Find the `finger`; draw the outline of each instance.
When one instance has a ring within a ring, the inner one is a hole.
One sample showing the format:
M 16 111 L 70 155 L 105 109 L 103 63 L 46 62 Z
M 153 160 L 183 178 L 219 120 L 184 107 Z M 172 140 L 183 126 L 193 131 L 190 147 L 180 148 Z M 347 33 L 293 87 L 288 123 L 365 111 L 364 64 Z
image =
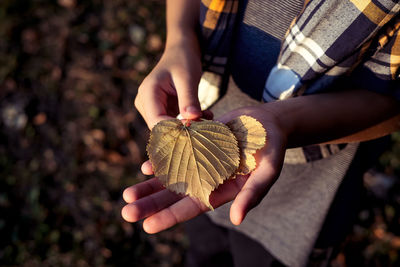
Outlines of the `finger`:
M 164 189 L 164 188 L 161 182 L 156 178 L 153 178 L 146 181 L 132 186 L 125 189 L 123 193 L 123 198 L 127 203 L 131 203 L 149 195 L 153 194 Z
M 234 199 L 241 189 L 247 180 L 248 176 L 248 175 L 243 176 L 241 175 L 237 175 L 236 178 L 227 180 L 215 190 L 211 193 L 209 200 L 211 204 L 214 208 L 216 208 Z
M 204 212 L 209 210 L 206 206 L 196 199 L 187 196 L 172 205 L 149 217 L 143 222 L 143 228 L 146 232 L 151 234 L 156 233 L 171 227 L 181 222 L 183 222 L 195 217 Z
M 135 97 L 134 104 L 134 105 L 136 109 L 140 114 L 145 121 L 147 121 L 146 118 L 144 110 L 142 103 L 140 99 L 140 95 L 139 94 Z
M 142 85 L 146 88 L 141 88 L 142 97 L 138 98 L 137 106 L 142 106 L 140 107 L 144 110 L 140 113 L 142 113 L 147 125 L 151 130 L 159 121 L 174 118 L 170 116 L 169 117 L 167 109 L 168 97 L 167 93 L 156 85 Z
M 170 191 L 166 189 L 150 195 L 140 199 L 123 207 L 121 214 L 124 219 L 129 222 L 136 222 L 157 212 L 168 207 L 169 206 L 182 198 L 183 197 Z
M 202 116 L 200 105 L 198 98 L 198 94 L 197 85 L 193 83 L 187 75 L 180 73 L 175 75 L 174 84 L 177 92 L 179 109 L 180 113 L 184 119 L 196 120 Z
M 153 171 L 151 162 L 148 160 L 144 162 L 141 167 L 141 170 L 144 175 L 152 175 L 154 172 Z
M 224 114 L 216 119 L 218 121 L 224 123 L 226 123 L 234 119 L 235 118 L 239 117 L 241 115 L 249 115 L 246 112 L 246 108 L 240 108 L 242 109 L 237 109 Z
M 149 217 L 144 221 L 143 226 L 144 230 L 148 233 L 157 233 L 173 226 L 177 224 L 191 219 L 209 210 L 205 205 L 195 198 L 193 198 L 186 196 L 186 197 L 177 202 L 165 209 Z M 247 179 L 247 176 L 238 176 L 238 178 L 227 181 L 210 194 L 210 202 L 213 207 L 216 208 L 232 200 L 240 190 Z
M 272 185 L 274 180 L 276 179 L 276 172 L 269 163 L 265 159 L 266 163 L 261 161 L 259 166 L 251 173 L 248 179 L 241 190 L 236 197 L 231 207 L 230 212 L 230 219 L 233 224 L 238 225 L 243 221 L 247 213 L 253 208 L 259 204 L 259 203 L 267 193 Z

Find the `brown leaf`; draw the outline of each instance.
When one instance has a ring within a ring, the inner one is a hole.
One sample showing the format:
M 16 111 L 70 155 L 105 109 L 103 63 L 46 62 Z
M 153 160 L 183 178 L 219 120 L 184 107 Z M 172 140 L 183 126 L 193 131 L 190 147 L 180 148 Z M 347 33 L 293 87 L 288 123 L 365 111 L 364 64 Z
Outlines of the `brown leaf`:
M 231 130 L 237 139 L 240 150 L 240 163 L 239 167 L 236 171 L 236 174 L 246 175 L 252 171 L 256 168 L 256 162 L 254 156 L 257 150 L 262 148 L 265 144 L 267 134 L 261 123 L 254 118 L 246 115 L 242 115 L 234 119 L 227 123 L 227 125 Z
M 214 209 L 209 202 L 209 194 L 233 174 L 239 165 L 239 153 L 238 144 L 235 137 L 226 125 L 218 122 L 204 120 L 199 122 L 192 121 L 190 126 L 182 124 L 181 120 L 175 119 L 160 121 L 152 130 L 147 148 L 148 155 L 153 167 L 154 173 L 168 189 L 177 193 L 187 194 L 191 196 L 196 197 L 211 209 Z

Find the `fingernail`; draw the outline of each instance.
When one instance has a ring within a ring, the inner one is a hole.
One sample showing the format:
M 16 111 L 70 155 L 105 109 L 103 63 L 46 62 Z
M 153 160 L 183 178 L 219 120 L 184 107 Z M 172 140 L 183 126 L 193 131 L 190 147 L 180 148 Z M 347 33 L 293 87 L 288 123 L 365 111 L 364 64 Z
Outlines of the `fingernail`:
M 192 113 L 200 113 L 201 111 L 198 107 L 194 106 L 189 106 L 185 108 L 185 112 Z

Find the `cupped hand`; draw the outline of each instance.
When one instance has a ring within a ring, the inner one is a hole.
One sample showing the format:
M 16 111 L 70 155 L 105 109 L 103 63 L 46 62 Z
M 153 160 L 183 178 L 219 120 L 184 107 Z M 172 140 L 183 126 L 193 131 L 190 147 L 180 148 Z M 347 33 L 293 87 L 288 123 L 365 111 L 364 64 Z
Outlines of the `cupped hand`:
M 286 148 L 287 139 L 287 135 L 284 129 L 280 125 L 278 117 L 268 109 L 268 104 L 263 105 L 243 108 L 228 113 L 216 120 L 218 120 L 225 123 L 236 117 L 243 115 L 249 115 L 259 120 L 263 125 L 267 132 L 267 141 L 265 146 L 255 154 L 257 165 L 256 169 L 248 175 L 244 176 L 238 176 L 234 179 L 228 180 L 211 193 L 210 198 L 211 205 L 216 208 L 234 199 L 229 213 L 232 224 L 238 225 L 243 221 L 247 213 L 259 203 L 267 193 L 272 185 L 279 175 L 281 169 Z M 126 189 L 123 194 L 124 200 L 128 203 L 122 210 L 122 215 L 125 220 L 129 222 L 134 222 L 144 219 L 143 226 L 144 230 L 149 233 L 156 233 L 166 229 L 178 223 L 186 221 L 210 210 L 197 199 L 187 196 L 181 196 L 167 190 L 162 185 L 155 177 L 144 182 L 132 186 Z M 142 172 L 147 175 L 153 174 L 150 162 L 148 161 L 142 165 Z
M 179 113 L 186 119 L 198 119 L 203 115 L 200 106 L 198 98 L 198 85 L 202 71 L 199 51 L 193 44 L 183 43 L 168 46 L 162 56 L 160 60 L 153 70 L 144 80 L 138 89 L 138 93 L 135 99 L 135 106 L 142 116 L 150 129 L 161 120 L 176 117 Z

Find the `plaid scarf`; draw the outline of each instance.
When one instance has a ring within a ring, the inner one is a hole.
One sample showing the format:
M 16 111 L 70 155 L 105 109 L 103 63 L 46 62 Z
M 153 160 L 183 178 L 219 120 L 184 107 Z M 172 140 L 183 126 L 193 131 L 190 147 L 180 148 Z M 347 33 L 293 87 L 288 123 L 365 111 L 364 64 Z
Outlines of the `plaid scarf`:
M 341 77 L 348 77 L 355 86 L 368 89 L 400 98 L 400 18 L 399 13 L 400 7 L 399 0 L 306 0 L 303 10 L 292 23 L 283 41 L 278 61 L 276 65 L 271 71 L 266 82 L 263 93 L 263 100 L 267 102 L 303 94 L 312 94 L 325 89 Z M 200 20 L 202 28 L 202 40 L 204 69 L 219 74 L 226 74 L 231 43 L 234 38 L 235 26 L 237 22 L 236 15 L 241 3 L 239 0 L 202 0 L 200 11 Z

